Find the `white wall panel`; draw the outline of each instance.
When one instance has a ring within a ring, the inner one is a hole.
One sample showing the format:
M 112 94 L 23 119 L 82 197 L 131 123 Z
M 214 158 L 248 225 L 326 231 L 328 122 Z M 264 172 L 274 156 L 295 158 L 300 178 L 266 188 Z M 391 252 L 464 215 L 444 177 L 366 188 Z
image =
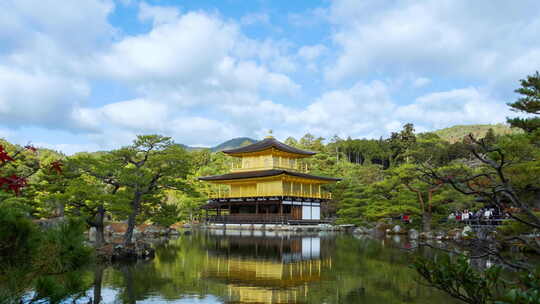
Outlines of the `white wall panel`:
M 312 219 L 311 208 L 313 207 L 309 206 L 302 206 L 302 219 L 304 220 L 308 220 Z
M 316 206 L 317 207 L 312 207 L 311 212 L 311 219 L 316 220 L 320 220 L 320 207 Z

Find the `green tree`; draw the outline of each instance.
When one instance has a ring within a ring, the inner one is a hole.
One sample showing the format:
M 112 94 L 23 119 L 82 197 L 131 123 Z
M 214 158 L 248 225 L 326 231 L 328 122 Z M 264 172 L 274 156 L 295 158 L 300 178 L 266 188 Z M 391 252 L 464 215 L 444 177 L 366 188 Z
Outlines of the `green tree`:
M 132 242 L 133 231 L 137 218 L 141 211 L 143 203 L 158 204 L 162 201 L 160 195 L 164 189 L 170 189 L 187 190 L 187 185 L 184 180 L 189 172 L 191 164 L 189 154 L 179 145 L 173 143 L 169 137 L 154 135 L 139 135 L 134 141 L 132 145 L 111 152 L 110 173 L 118 183 L 129 200 L 130 211 L 128 217 L 128 223 L 127 230 L 124 236 L 124 243 L 128 244 Z
M 313 135 L 309 133 L 307 133 L 299 140 L 298 145 L 304 149 L 305 149 L 313 151 L 322 151 L 324 148 L 324 138 L 320 137 L 316 137 Z
M 521 87 L 514 91 L 522 96 L 516 101 L 508 104 L 514 112 L 518 112 L 536 115 L 540 115 L 540 75 L 538 71 L 534 74 L 526 77 L 528 78 L 520 80 Z M 540 117 L 525 118 L 521 118 L 507 118 L 507 122 L 513 127 L 520 128 L 529 133 L 534 131 L 540 129 Z
M 286 144 L 290 146 L 297 147 L 298 145 L 298 141 L 293 137 L 289 137 L 283 142 Z
M 540 276 L 527 256 L 518 256 L 514 255 L 510 258 L 505 255 L 501 248 L 518 247 L 525 251 L 540 254 L 540 246 L 533 238 L 523 237 L 523 233 L 531 233 L 540 227 L 540 218 L 534 210 L 540 183 L 537 177 L 540 173 L 540 141 L 537 133 L 508 135 L 499 138 L 495 144 L 469 136 L 469 149 L 478 163 L 473 167 L 462 164 L 441 168 L 424 168 L 423 172 L 433 179 L 451 186 L 455 193 L 460 193 L 488 206 L 495 206 L 505 211 L 514 221 L 500 229 L 501 236 L 488 239 L 477 239 L 462 244 L 461 252 L 456 252 L 457 255 L 466 255 L 458 263 L 434 261 L 427 259 L 420 259 L 413 265 L 428 284 L 445 292 L 467 303 L 539 303 Z M 485 257 L 492 256 L 505 265 L 519 271 L 521 279 L 501 282 L 498 272 L 499 266 L 486 270 L 479 270 L 469 267 L 467 260 L 470 256 L 465 252 L 473 252 L 478 256 Z M 519 225 L 519 229 L 512 229 Z
M 449 148 L 450 144 L 442 139 L 434 133 L 423 133 L 418 136 L 415 144 L 410 147 L 408 155 L 411 161 L 418 164 L 429 162 L 433 164 L 442 165 L 447 164 L 451 159 L 449 153 Z
M 444 186 L 443 182 L 435 183 L 430 183 L 429 178 L 425 178 L 423 174 L 413 165 L 404 165 L 395 170 L 400 180 L 406 188 L 417 196 L 417 202 L 420 208 L 422 219 L 422 228 L 423 232 L 430 232 L 431 228 L 433 213 L 433 207 L 434 203 L 433 199 L 434 193 Z
M 83 217 L 88 225 L 96 229 L 96 245 L 98 247 L 104 243 L 104 223 L 106 211 L 119 217 L 124 218 L 129 212 L 129 198 L 128 193 L 125 189 L 125 185 L 121 184 L 120 177 L 118 174 L 118 166 L 117 159 L 110 153 L 90 154 L 84 153 L 72 157 L 67 161 L 68 167 L 76 176 L 67 185 L 63 194 L 62 199 L 65 203 L 69 214 Z
M 119 195 L 115 195 L 119 188 L 119 185 L 111 185 L 105 184 L 100 180 L 90 175 L 84 174 L 79 177 L 71 180 L 68 184 L 65 191 L 62 196 L 66 206 L 66 213 L 70 215 L 82 217 L 85 221 L 87 225 L 96 229 L 96 236 L 95 245 L 99 247 L 104 244 L 105 240 L 104 235 L 104 224 L 105 214 L 107 210 L 113 210 L 118 208 L 122 201 Z
M 398 164 L 402 162 L 409 162 L 410 157 L 409 152 L 416 142 L 415 132 L 413 123 L 406 123 L 400 132 L 393 132 L 388 140 L 392 153 L 391 157 L 393 165 Z
M 496 143 L 497 139 L 497 137 L 493 129 L 494 128 L 489 128 L 487 132 L 483 138 L 484 141 L 488 144 L 492 145 Z

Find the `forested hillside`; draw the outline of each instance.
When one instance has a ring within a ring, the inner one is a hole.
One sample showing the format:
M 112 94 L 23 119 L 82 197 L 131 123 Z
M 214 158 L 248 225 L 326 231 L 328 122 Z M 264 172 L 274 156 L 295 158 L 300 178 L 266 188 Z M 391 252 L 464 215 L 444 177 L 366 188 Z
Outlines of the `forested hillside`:
M 467 135 L 472 134 L 476 137 L 483 137 L 491 128 L 496 135 L 501 135 L 512 134 L 522 132 L 519 128 L 512 128 L 506 124 L 473 124 L 471 125 L 458 125 L 434 131 L 433 133 L 437 134 L 441 138 L 452 143 L 463 140 Z

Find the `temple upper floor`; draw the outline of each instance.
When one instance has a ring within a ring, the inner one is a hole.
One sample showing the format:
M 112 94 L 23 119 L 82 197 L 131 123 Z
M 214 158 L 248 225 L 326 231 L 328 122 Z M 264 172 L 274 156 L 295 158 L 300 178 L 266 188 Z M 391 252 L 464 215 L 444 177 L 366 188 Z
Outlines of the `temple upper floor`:
M 233 156 L 231 172 L 236 172 L 260 170 L 284 169 L 290 171 L 307 172 L 307 165 L 302 159 L 316 154 L 315 152 L 302 150 L 285 144 L 278 141 L 272 137 L 268 137 L 263 140 L 247 146 L 223 151 L 227 155 Z
M 245 156 L 234 159 L 231 166 L 231 172 L 239 172 L 246 171 L 261 170 L 282 169 L 295 171 L 302 172 L 307 172 L 308 168 L 307 164 L 300 159 L 286 156 L 282 156 L 276 153 L 271 153 L 267 154 L 258 155 L 250 156 Z

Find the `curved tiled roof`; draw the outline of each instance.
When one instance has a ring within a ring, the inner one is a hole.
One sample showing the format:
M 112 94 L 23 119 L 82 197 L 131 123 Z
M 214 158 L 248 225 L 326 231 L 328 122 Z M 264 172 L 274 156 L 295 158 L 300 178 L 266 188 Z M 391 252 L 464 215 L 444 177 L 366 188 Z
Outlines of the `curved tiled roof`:
M 292 171 L 282 170 L 277 170 L 274 169 L 270 170 L 264 170 L 243 172 L 229 173 L 229 174 L 199 177 L 199 180 L 208 181 L 214 181 L 229 180 L 250 178 L 267 177 L 275 176 L 285 174 L 293 176 L 326 181 L 340 181 L 341 179 L 337 178 L 325 177 L 306 174 Z
M 317 153 L 315 152 L 303 150 L 290 146 L 278 141 L 274 138 L 265 138 L 264 140 L 254 143 L 250 145 L 234 149 L 232 149 L 221 151 L 227 154 L 234 154 L 256 152 L 263 151 L 272 148 L 285 152 L 296 154 L 307 155 L 313 155 Z

